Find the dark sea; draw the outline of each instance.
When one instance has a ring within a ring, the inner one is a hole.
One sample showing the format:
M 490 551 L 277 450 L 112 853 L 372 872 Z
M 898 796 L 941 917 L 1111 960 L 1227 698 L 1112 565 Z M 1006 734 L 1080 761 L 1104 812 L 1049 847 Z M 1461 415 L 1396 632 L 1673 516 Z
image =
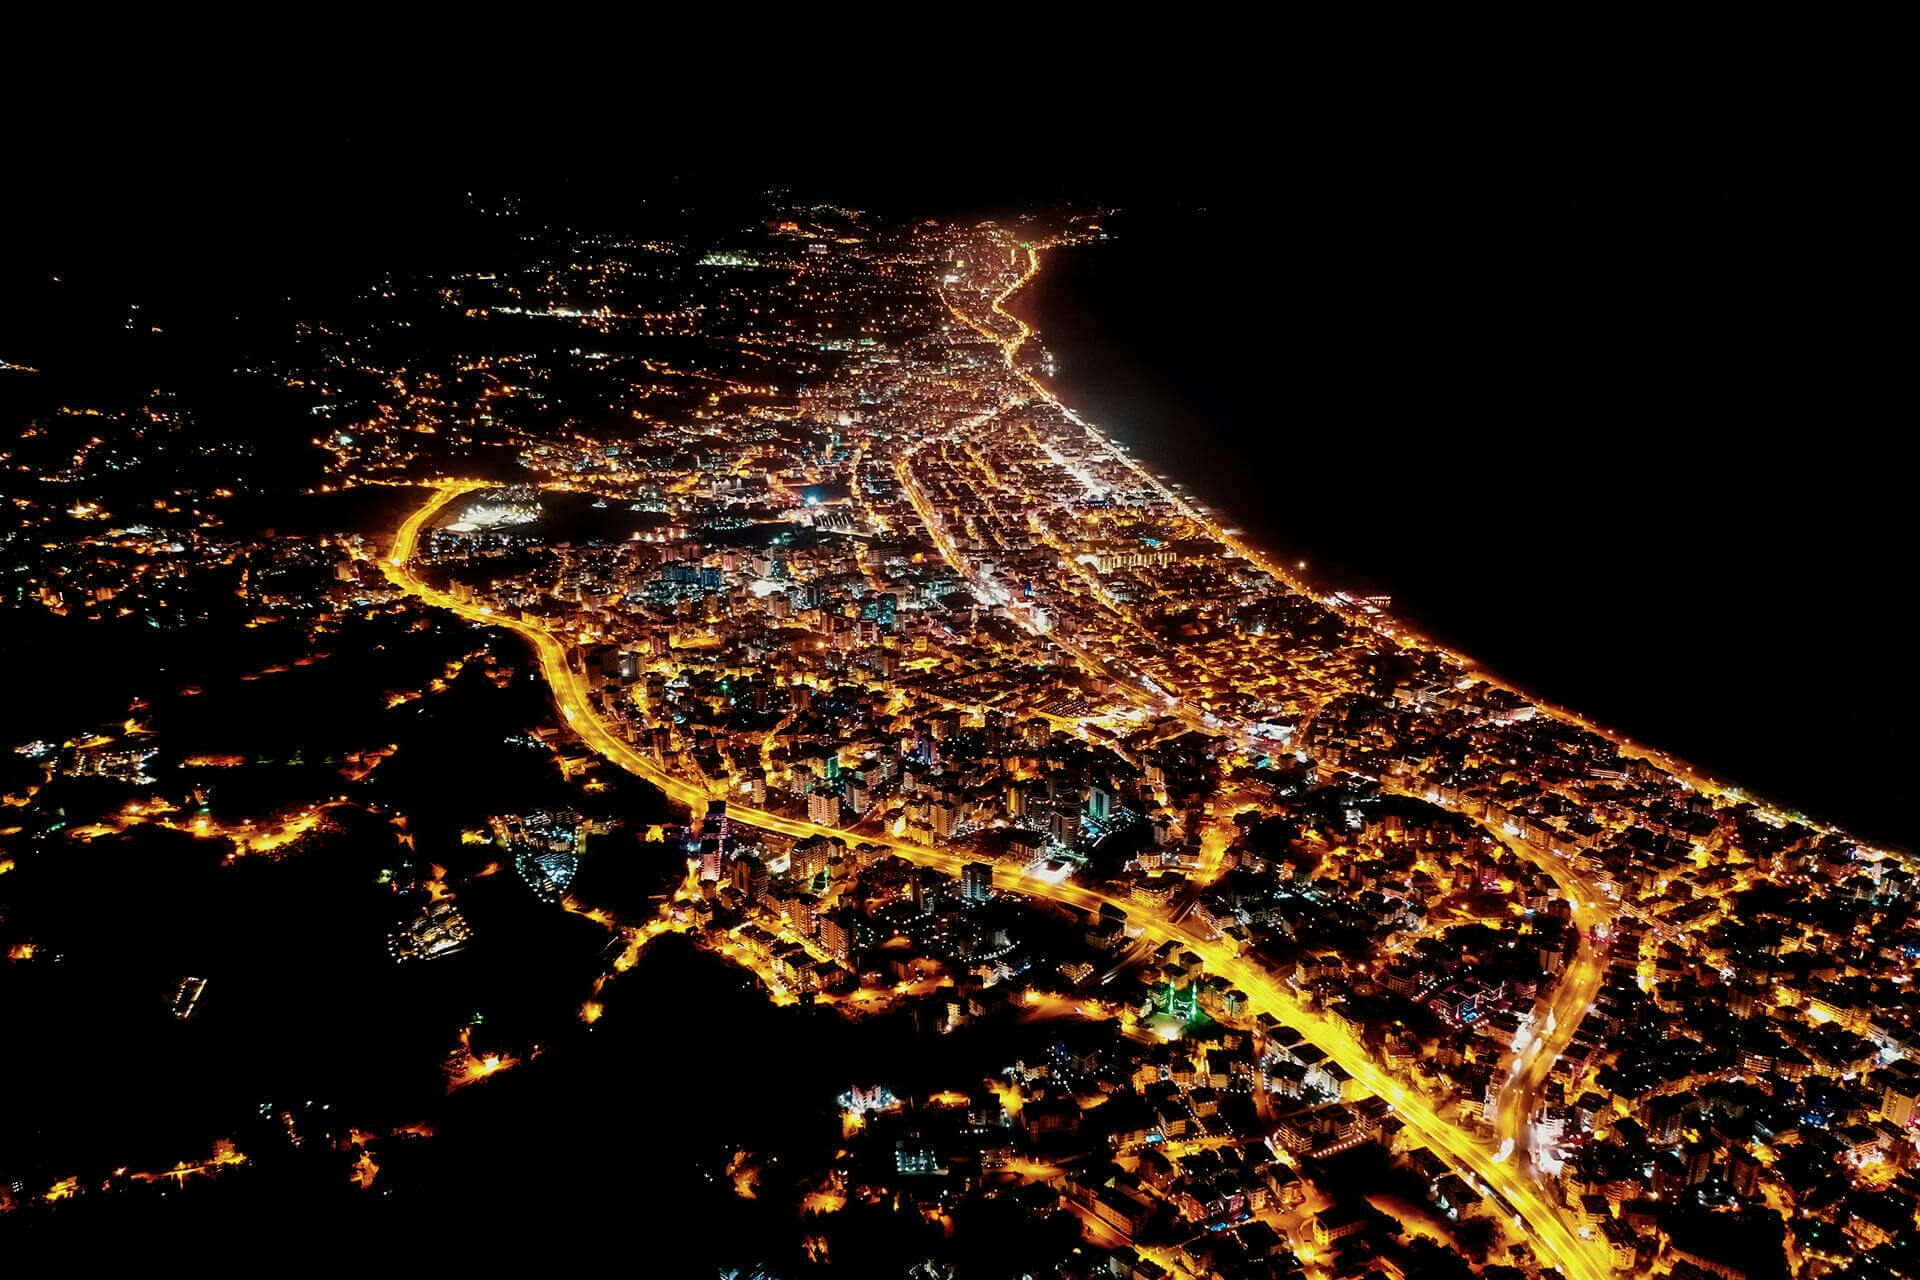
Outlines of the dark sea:
M 1393 612 L 1511 680 L 1784 805 L 1910 849 L 1920 833 L 1906 776 L 1918 697 L 1903 618 L 1911 564 L 1907 490 L 1883 390 L 1894 353 L 1876 319 L 1851 308 L 1845 255 L 1812 265 L 1761 228 L 1717 229 L 1704 213 L 1670 226 L 1657 218 L 1470 209 L 1413 220 L 1392 209 L 1334 206 L 1305 219 L 1193 208 L 1110 218 L 1108 241 L 1048 251 L 1039 277 L 1011 305 L 1039 329 L 1056 392 L 1272 552 L 1306 563 L 1317 586 L 1392 594 Z

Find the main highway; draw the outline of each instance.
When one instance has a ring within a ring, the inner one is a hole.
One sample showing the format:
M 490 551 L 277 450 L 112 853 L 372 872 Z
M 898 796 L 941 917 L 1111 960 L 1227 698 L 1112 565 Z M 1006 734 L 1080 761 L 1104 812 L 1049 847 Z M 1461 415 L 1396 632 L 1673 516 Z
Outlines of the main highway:
M 1249 1010 L 1293 1027 L 1369 1091 L 1387 1099 L 1408 1126 L 1513 1208 L 1515 1224 L 1531 1238 L 1541 1256 L 1572 1280 L 1603 1280 L 1611 1271 L 1596 1245 L 1575 1235 L 1529 1176 L 1384 1069 L 1344 1028 L 1302 1005 L 1283 981 L 1238 954 L 1230 943 L 1205 937 L 1141 906 L 1083 886 L 1009 875 L 997 868 L 1003 889 L 1092 911 L 1108 905 L 1123 909 L 1145 937 L 1176 941 L 1199 957 L 1208 970 L 1245 993 Z M 569 642 L 543 624 L 458 597 L 423 580 L 414 563 L 421 532 L 451 503 L 485 483 L 452 479 L 437 484 L 431 497 L 402 523 L 378 568 L 399 591 L 477 624 L 501 627 L 530 643 L 562 717 L 581 740 L 602 757 L 655 786 L 699 818 L 710 804 L 707 786 L 678 777 L 635 748 L 601 718 L 585 679 L 572 665 Z M 797 838 L 821 836 L 882 847 L 906 860 L 957 876 L 969 856 L 883 835 L 869 835 L 729 803 L 729 820 Z
M 1515 1047 L 1490 1117 L 1503 1154 L 1516 1150 L 1523 1165 L 1530 1159 L 1527 1127 L 1556 1061 L 1572 1040 L 1598 992 L 1607 968 L 1601 942 L 1610 920 L 1599 891 L 1553 852 L 1497 831 L 1491 832 L 1544 870 L 1571 904 L 1579 941 L 1577 951 L 1527 1038 Z M 945 300 L 951 314 L 1000 349 L 1005 366 L 1024 386 L 1107 450 L 1143 484 L 1226 547 L 1286 585 L 1363 627 L 1374 628 L 1375 620 L 1326 600 L 1282 565 L 1245 542 L 1160 480 L 1095 426 L 1079 416 L 1019 362 L 1019 353 L 1034 332 L 1029 324 L 1006 309 L 1006 303 L 1038 274 L 1041 259 L 1031 244 L 1018 246 L 1026 261 L 1011 281 L 986 302 L 987 321 L 977 319 L 950 298 Z M 1245 726 L 1206 718 L 1171 699 L 1153 698 L 1126 680 L 1113 679 L 1100 662 L 1061 636 L 1048 637 L 1121 694 L 1204 734 L 1237 734 L 1243 749 L 1260 745 Z M 896 469 L 907 495 L 942 554 L 963 577 L 970 577 L 968 566 L 946 536 L 936 512 L 910 473 L 911 449 L 903 453 Z M 1625 745 L 1625 740 L 1567 711 L 1531 699 L 1544 710 Z M 1471 662 L 1423 637 L 1400 630 L 1398 642 L 1436 648 L 1469 667 Z M 1497 687 L 1512 688 L 1488 676 Z M 1384 788 L 1400 790 L 1382 778 Z
M 1555 1063 L 1572 1040 L 1597 994 L 1607 969 L 1602 940 L 1609 920 L 1598 890 L 1552 852 L 1518 840 L 1508 842 L 1546 871 L 1571 904 L 1580 941 L 1576 952 L 1529 1035 L 1514 1047 L 1490 1117 L 1499 1146 L 1489 1160 L 1536 1199 L 1535 1211 L 1560 1223 L 1559 1215 L 1538 1194 L 1532 1173 L 1527 1128 Z M 949 312 L 999 349 L 1006 368 L 1032 393 L 1102 446 L 1146 486 L 1223 545 L 1295 591 L 1365 627 L 1375 627 L 1374 620 L 1326 600 L 1284 566 L 1260 552 L 1172 489 L 1091 423 L 1084 420 L 1020 363 L 1019 353 L 1033 334 L 1032 326 L 1006 309 L 1006 302 L 1037 276 L 1041 262 L 1035 246 L 1022 244 L 1025 260 L 1011 281 L 986 301 L 986 321 L 946 297 Z M 1482 1179 L 1515 1206 L 1527 1228 L 1569 1275 L 1583 1274 L 1580 1256 L 1604 1275 L 1607 1269 L 1596 1246 L 1575 1237 L 1573 1255 L 1552 1247 L 1524 1200 L 1483 1175 Z M 904 454 L 898 471 L 909 497 L 943 554 L 964 577 L 968 567 L 943 541 L 940 524 L 906 466 Z M 1207 733 L 1235 733 L 1235 725 L 1202 721 L 1192 709 L 1161 703 L 1155 708 Z M 1563 709 L 1533 700 L 1544 710 L 1630 748 L 1626 740 Z M 1398 642 L 1435 648 L 1470 667 L 1470 661 L 1421 636 L 1399 631 Z M 1053 636 L 1070 655 L 1104 676 L 1101 665 Z M 1123 695 L 1140 695 L 1127 681 L 1109 681 Z M 1217 972 L 1225 972 L 1213 958 L 1187 940 Z M 1402 1105 L 1395 1086 L 1376 1090 Z M 1256 993 L 1238 977 L 1233 980 L 1251 995 Z M 1312 1039 L 1309 1027 L 1295 1025 Z M 1488 676 L 1495 686 L 1512 688 Z

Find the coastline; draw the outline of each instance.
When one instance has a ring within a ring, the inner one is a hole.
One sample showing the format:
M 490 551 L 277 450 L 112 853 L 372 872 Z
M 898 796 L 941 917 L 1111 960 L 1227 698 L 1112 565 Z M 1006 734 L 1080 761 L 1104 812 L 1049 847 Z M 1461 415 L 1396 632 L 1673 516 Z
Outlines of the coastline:
M 1608 694 L 1604 681 L 1585 680 L 1595 656 L 1574 651 L 1564 663 L 1511 663 L 1512 646 L 1496 642 L 1501 628 L 1461 625 L 1459 614 L 1423 608 L 1417 600 L 1390 610 L 1393 633 L 1445 652 L 1493 684 L 1526 697 L 1543 711 L 1613 741 L 1629 755 L 1644 756 L 1703 792 L 1737 796 L 1772 812 L 1885 851 L 1911 854 L 1912 843 L 1892 830 L 1898 810 L 1859 803 L 1862 788 L 1851 788 L 1852 805 L 1831 778 L 1795 787 L 1806 778 L 1787 777 L 1777 770 L 1758 770 L 1735 734 L 1718 739 L 1710 710 L 1703 707 L 1692 720 L 1671 718 L 1672 703 L 1650 707 Z M 1125 242 L 1117 238 L 1090 244 L 1042 245 L 1029 268 L 994 304 L 994 310 L 1020 329 L 1013 339 L 990 334 L 1034 388 L 1107 443 L 1142 476 L 1178 503 L 1198 505 L 1216 527 L 1260 514 L 1218 496 L 1216 490 L 1234 488 L 1206 470 L 1208 449 L 1196 446 L 1193 426 L 1161 435 L 1146 430 L 1118 431 L 1104 422 L 1098 403 L 1076 410 L 1090 387 L 1069 373 L 1044 379 L 1021 365 L 1022 349 L 1033 342 L 1072 367 L 1100 366 L 1106 352 L 1070 327 L 1048 324 L 1089 301 L 1073 295 L 1075 266 Z M 1340 563 L 1343 579 L 1326 580 L 1316 555 L 1306 575 L 1294 572 L 1293 547 L 1272 525 L 1234 528 L 1230 545 L 1289 585 L 1344 613 L 1326 597 L 1334 590 L 1368 591 L 1420 582 L 1417 554 L 1362 567 Z M 1514 620 L 1514 636 L 1521 640 L 1541 629 L 1522 618 Z M 1650 651 L 1639 656 L 1655 663 L 1674 655 Z M 1836 780 L 1851 782 L 1851 766 L 1842 766 Z M 1753 787 L 1731 780 L 1760 773 Z M 1593 715 L 1573 707 L 1596 704 Z M 1516 665 L 1532 669 L 1508 677 Z M 1063 343 L 1056 328 L 1068 330 Z

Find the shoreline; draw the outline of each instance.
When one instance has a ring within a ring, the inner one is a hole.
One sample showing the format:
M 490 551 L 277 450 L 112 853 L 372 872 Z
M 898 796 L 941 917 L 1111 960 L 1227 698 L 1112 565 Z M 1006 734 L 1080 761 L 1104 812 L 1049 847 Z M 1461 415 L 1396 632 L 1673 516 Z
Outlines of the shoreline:
M 1038 325 L 1007 309 L 1007 303 L 1040 275 L 1040 253 L 1090 245 L 1043 243 L 1026 247 L 1030 259 L 1026 271 L 993 301 L 991 311 L 1017 326 L 1017 335 L 1007 339 L 972 326 L 999 345 L 1010 369 L 1062 413 L 1102 442 L 1137 475 L 1198 523 L 1209 529 L 1225 545 L 1290 588 L 1357 625 L 1381 632 L 1396 643 L 1430 648 L 1463 665 L 1475 677 L 1527 700 L 1544 714 L 1592 733 L 1614 744 L 1624 755 L 1647 760 L 1702 794 L 1745 801 L 1774 820 L 1798 822 L 1821 833 L 1842 836 L 1863 849 L 1914 864 L 1914 852 L 1898 841 L 1856 836 L 1842 823 L 1819 817 L 1708 772 L 1677 753 L 1639 740 L 1501 676 L 1471 655 L 1418 629 L 1389 611 L 1390 629 L 1330 602 L 1325 594 L 1276 562 L 1270 554 L 1248 543 L 1244 531 L 1231 534 L 1214 516 L 1227 514 L 1210 507 L 1195 512 L 1194 503 L 1145 465 L 1130 447 L 1076 411 L 1062 396 L 1019 363 L 1020 350 L 1042 332 Z

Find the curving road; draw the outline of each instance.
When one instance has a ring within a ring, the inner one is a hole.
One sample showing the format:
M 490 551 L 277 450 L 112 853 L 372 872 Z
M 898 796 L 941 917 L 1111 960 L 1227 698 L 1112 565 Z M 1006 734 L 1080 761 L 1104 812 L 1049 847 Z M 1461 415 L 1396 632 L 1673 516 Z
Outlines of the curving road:
M 1608 1275 L 1611 1266 L 1595 1245 L 1567 1233 L 1557 1211 L 1540 1193 L 1534 1180 L 1525 1130 L 1554 1065 L 1576 1033 L 1605 977 L 1606 959 L 1596 933 L 1609 922 L 1600 894 L 1556 854 L 1494 832 L 1547 872 L 1574 908 L 1573 918 L 1581 936 L 1578 951 L 1556 987 L 1534 1035 L 1515 1050 L 1491 1117 L 1499 1148 L 1487 1158 L 1507 1177 L 1491 1179 L 1472 1161 L 1464 1161 L 1517 1210 L 1525 1228 L 1567 1275 Z M 1369 629 L 1373 620 L 1327 601 L 1289 570 L 1200 511 L 1089 422 L 1079 416 L 1018 361 L 1019 352 L 1034 332 L 1030 325 L 1004 308 L 1007 301 L 1039 273 L 1039 256 L 1033 245 L 1020 245 L 1026 256 L 1025 266 L 1007 286 L 987 301 L 988 322 L 981 321 L 950 299 L 942 298 L 955 317 L 1000 349 L 1006 366 L 1031 392 L 1102 445 L 1143 483 L 1226 547 L 1288 587 Z M 949 561 L 965 577 L 965 563 L 949 552 L 923 495 L 913 483 L 903 457 L 899 474 L 915 507 Z M 1156 700 L 1160 710 L 1207 734 L 1235 733 L 1235 726 L 1201 721 L 1191 710 Z M 1627 747 L 1624 739 L 1515 689 L 1547 712 L 1575 722 Z M 1441 650 L 1471 668 L 1471 661 L 1421 636 L 1401 630 L 1397 641 Z M 1054 636 L 1063 649 L 1103 675 L 1100 665 Z M 1141 695 L 1128 681 L 1112 681 L 1114 687 L 1131 696 Z M 1375 1090 L 1399 1103 L 1398 1085 Z M 1482 672 L 1475 672 L 1496 686 L 1512 688 Z M 1525 1195 L 1516 1195 L 1505 1183 L 1525 1188 Z M 1253 743 L 1242 727 L 1243 747 Z
M 1541 1255 L 1572 1280 L 1604 1280 L 1611 1272 L 1595 1245 L 1576 1237 L 1530 1179 L 1383 1069 L 1345 1029 L 1307 1008 L 1275 976 L 1235 954 L 1229 943 L 1201 938 L 1168 918 L 1143 912 L 1139 904 L 1079 886 L 1008 877 L 1005 868 L 995 868 L 1001 888 L 1094 911 L 1109 904 L 1125 910 L 1146 936 L 1159 941 L 1175 940 L 1198 956 L 1209 970 L 1244 992 L 1250 1013 L 1264 1013 L 1297 1030 L 1365 1088 L 1388 1099 L 1405 1123 L 1513 1206 L 1517 1226 L 1530 1235 Z M 462 494 L 488 486 L 484 481 L 450 480 L 436 484 L 434 495 L 399 527 L 387 556 L 378 563 L 385 576 L 404 593 L 476 623 L 510 630 L 530 642 L 562 716 L 587 745 L 611 762 L 655 785 L 699 817 L 709 802 L 708 790 L 669 772 L 621 738 L 598 715 L 584 678 L 571 666 L 568 643 L 544 625 L 500 613 L 432 587 L 416 574 L 413 562 L 420 534 L 432 519 Z M 729 803 L 727 817 L 744 825 L 801 838 L 818 835 L 883 847 L 904 859 L 957 876 L 970 857 L 883 835 L 868 835 Z

